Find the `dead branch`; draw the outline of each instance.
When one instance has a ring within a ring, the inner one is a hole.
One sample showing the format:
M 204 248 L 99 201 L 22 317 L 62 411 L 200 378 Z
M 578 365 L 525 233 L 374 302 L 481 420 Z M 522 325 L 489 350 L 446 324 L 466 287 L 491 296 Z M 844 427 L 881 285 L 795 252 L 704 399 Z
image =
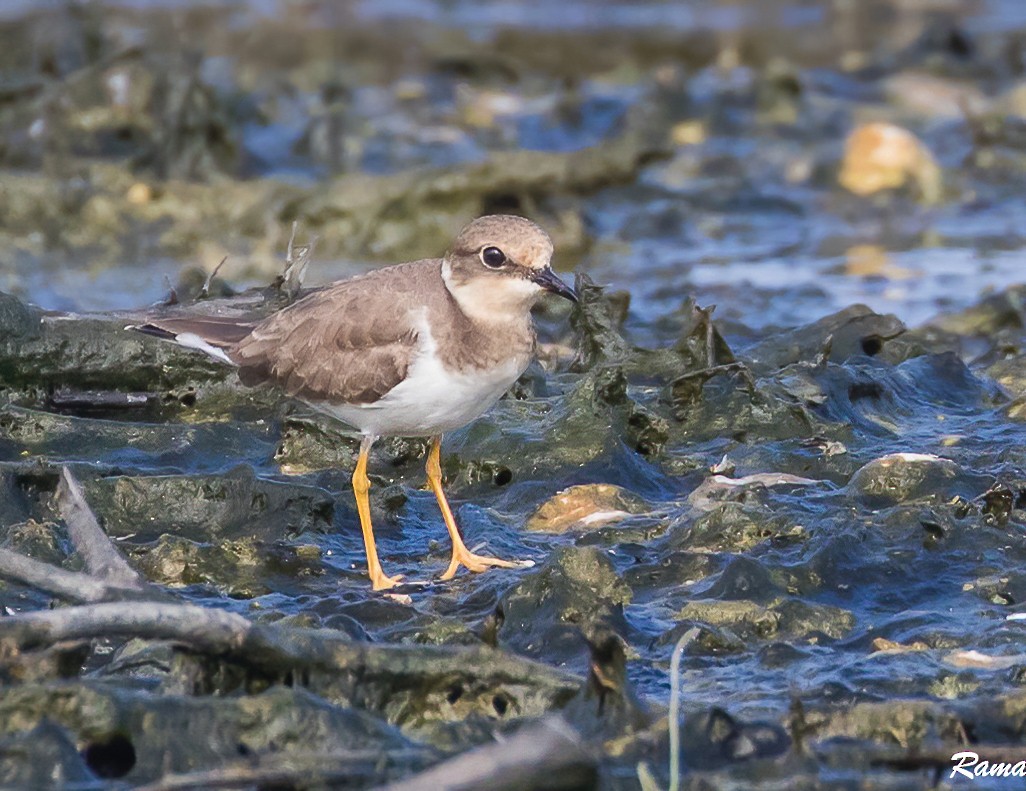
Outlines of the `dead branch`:
M 83 558 L 88 573 L 70 571 L 38 561 L 7 549 L 0 548 L 0 577 L 18 582 L 62 599 L 79 604 L 133 600 L 171 600 L 170 596 L 158 588 L 151 586 L 133 569 L 102 529 L 86 502 L 80 486 L 67 468 L 63 468 L 57 492 L 57 503 L 76 550 Z
M 68 571 L 27 557 L 7 549 L 0 548 L 0 577 L 17 582 L 63 599 L 78 603 L 95 603 L 112 599 L 110 586 L 86 574 Z
M 67 467 L 63 467 L 57 491 L 57 498 L 60 511 L 67 525 L 71 539 L 77 552 L 81 555 L 90 574 L 102 581 L 121 588 L 143 590 L 149 587 L 140 575 L 131 567 L 100 526 L 88 505 L 79 485 Z
M 676 377 L 677 380 L 686 380 L 694 378 L 700 378 L 704 380 L 710 379 L 719 374 L 736 372 L 743 373 L 747 371 L 747 367 L 744 363 L 738 362 L 732 362 L 698 369 L 681 374 Z
M 200 651 L 218 654 L 228 653 L 242 645 L 253 624 L 241 616 L 219 610 L 186 604 L 104 602 L 104 603 L 19 614 L 0 620 L 0 657 L 12 650 L 22 651 L 35 649 L 66 641 L 101 638 L 136 638 L 176 641 Z
M 507 708 L 517 716 L 532 716 L 564 706 L 581 691 L 581 679 L 545 665 L 486 646 L 381 645 L 354 641 L 339 631 L 252 623 L 241 615 L 194 605 L 135 602 L 76 606 L 0 618 L 0 673 L 17 670 L 49 647 L 85 640 L 138 638 L 169 641 L 190 653 L 212 658 L 217 662 L 193 661 L 189 688 L 230 693 L 248 677 L 298 684 L 335 703 L 380 712 L 398 724 L 409 718 L 452 718 L 454 689 L 460 711 L 503 717 Z M 223 669 L 232 666 L 236 680 L 224 687 Z
M 541 681 L 547 675 L 549 683 L 563 681 L 571 691 L 579 688 L 578 680 L 530 660 L 511 656 L 485 646 L 469 647 L 378 645 L 356 642 L 342 633 L 328 629 L 307 629 L 254 623 L 237 614 L 196 605 L 152 602 L 114 603 L 110 602 L 19 614 L 0 620 L 0 654 L 35 649 L 66 641 L 103 638 L 137 638 L 172 641 L 202 653 L 225 656 L 262 671 L 278 673 L 298 669 L 353 670 L 372 675 L 426 675 L 451 673 L 456 662 L 470 675 L 488 668 L 488 675 L 501 676 L 512 683 Z
M 201 289 L 197 299 L 208 299 L 213 280 L 219 272 L 228 259 L 228 256 L 224 256 L 212 271 L 208 275 Z
M 491 791 L 514 790 L 528 788 L 580 788 L 593 786 L 597 781 L 595 756 L 588 751 L 573 728 L 562 717 L 550 716 L 521 729 L 508 739 L 481 746 L 456 756 L 410 778 L 384 787 L 382 791 L 454 791 L 485 788 Z
M 295 300 L 301 291 L 304 278 L 318 238 L 313 236 L 306 245 L 296 245 L 295 240 L 298 229 L 298 222 L 294 220 L 291 230 L 283 274 L 276 279 L 274 285 L 286 298 L 289 303 Z

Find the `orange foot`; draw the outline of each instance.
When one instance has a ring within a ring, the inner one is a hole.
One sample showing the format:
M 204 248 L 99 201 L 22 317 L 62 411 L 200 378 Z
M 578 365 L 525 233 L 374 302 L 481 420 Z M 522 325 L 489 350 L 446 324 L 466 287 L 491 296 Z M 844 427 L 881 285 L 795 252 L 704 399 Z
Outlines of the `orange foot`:
M 404 575 L 388 576 L 379 570 L 377 574 L 371 574 L 372 589 L 375 591 L 391 589 L 398 585 L 403 578 Z
M 472 572 L 478 573 L 486 571 L 489 567 L 514 568 L 528 568 L 534 565 L 534 561 L 508 561 L 492 557 L 476 555 L 463 547 L 454 549 L 451 561 L 445 573 L 441 577 L 442 581 L 452 579 L 461 565 L 465 567 Z

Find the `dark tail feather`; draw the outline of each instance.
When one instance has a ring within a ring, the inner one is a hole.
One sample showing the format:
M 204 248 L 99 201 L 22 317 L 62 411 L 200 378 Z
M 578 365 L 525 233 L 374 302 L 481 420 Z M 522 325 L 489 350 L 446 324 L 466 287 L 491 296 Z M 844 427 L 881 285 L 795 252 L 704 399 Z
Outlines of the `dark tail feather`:
M 243 321 L 236 318 L 222 317 L 182 316 L 184 317 L 150 318 L 143 324 L 130 326 L 131 329 L 168 340 L 173 340 L 182 333 L 190 333 L 197 336 L 213 346 L 225 347 L 240 341 L 252 331 L 255 325 L 253 322 Z
M 129 325 L 125 328 L 165 340 L 174 341 L 176 333 L 167 330 L 153 324 Z
M 202 351 L 210 356 L 225 362 L 234 363 L 224 350 L 245 338 L 253 329 L 253 323 L 226 317 L 172 317 L 152 319 L 143 324 L 131 325 L 125 328 L 177 343 L 182 346 Z

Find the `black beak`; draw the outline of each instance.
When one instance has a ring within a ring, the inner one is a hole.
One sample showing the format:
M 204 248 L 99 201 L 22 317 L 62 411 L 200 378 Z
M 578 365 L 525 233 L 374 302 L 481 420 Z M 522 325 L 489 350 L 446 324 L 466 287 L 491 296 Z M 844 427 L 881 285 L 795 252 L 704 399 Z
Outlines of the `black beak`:
M 534 271 L 531 275 L 531 280 L 546 290 L 563 297 L 574 303 L 579 301 L 576 292 L 562 281 L 553 271 L 550 267 L 546 266 L 545 268 Z

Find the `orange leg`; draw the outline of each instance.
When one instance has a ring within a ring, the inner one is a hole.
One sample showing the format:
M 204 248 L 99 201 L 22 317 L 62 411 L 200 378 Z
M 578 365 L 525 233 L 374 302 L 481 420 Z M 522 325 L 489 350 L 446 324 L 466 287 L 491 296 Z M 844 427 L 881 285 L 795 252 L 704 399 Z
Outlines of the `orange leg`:
M 473 572 L 484 572 L 488 567 L 520 568 L 529 564 L 477 555 L 469 551 L 463 541 L 443 490 L 440 463 L 441 435 L 433 438 L 426 465 L 427 478 L 430 486 L 435 495 L 453 545 L 451 562 L 441 579 L 446 580 L 454 577 L 461 564 Z
M 394 587 L 401 580 L 401 576 L 392 577 L 386 576 L 383 572 L 377 555 L 371 519 L 368 494 L 370 486 L 370 482 L 367 476 L 367 467 L 369 451 L 374 441 L 374 437 L 366 437 L 362 440 L 357 464 L 352 477 L 352 483 L 362 530 L 368 565 L 368 573 L 375 591 Z

